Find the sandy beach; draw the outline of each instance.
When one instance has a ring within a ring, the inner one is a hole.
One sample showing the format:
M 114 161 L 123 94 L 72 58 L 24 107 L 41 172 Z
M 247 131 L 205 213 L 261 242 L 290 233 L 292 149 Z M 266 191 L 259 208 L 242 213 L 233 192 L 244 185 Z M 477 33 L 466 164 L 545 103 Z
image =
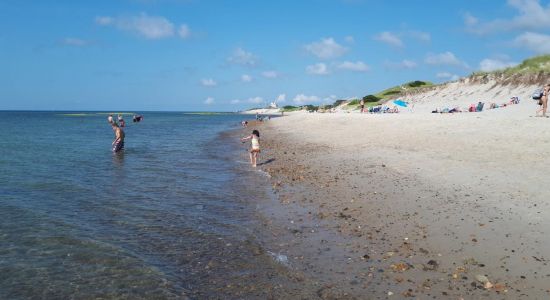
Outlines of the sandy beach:
M 278 204 L 260 208 L 268 217 L 265 225 L 271 230 L 275 251 L 286 254 L 292 267 L 319 284 L 318 296 L 323 299 L 350 298 L 364 299 L 416 297 L 422 299 L 545 299 L 549 297 L 550 268 L 548 264 L 550 243 L 546 238 L 550 225 L 548 164 L 550 160 L 550 142 L 549 119 L 531 117 L 538 106 L 529 97 L 530 86 L 514 91 L 523 101 L 519 104 L 477 113 L 429 114 L 428 108 L 443 104 L 432 97 L 417 106 L 426 108 L 410 113 L 377 115 L 353 113 L 325 114 L 305 113 L 274 119 L 258 126 L 262 134 L 262 170 L 270 174 L 272 188 L 278 200 Z

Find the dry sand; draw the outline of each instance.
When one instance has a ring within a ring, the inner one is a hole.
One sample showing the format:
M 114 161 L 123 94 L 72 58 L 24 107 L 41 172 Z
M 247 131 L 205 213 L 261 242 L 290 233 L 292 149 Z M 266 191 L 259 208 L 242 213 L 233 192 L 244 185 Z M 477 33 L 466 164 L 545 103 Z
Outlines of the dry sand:
M 521 104 L 478 113 L 446 114 L 429 114 L 428 110 L 443 105 L 440 100 L 416 95 L 422 100 L 413 113 L 373 115 L 365 114 L 299 114 L 275 119 L 258 126 L 262 134 L 262 164 L 258 167 L 271 175 L 271 183 L 278 201 L 272 205 L 261 203 L 259 208 L 267 217 L 264 224 L 270 231 L 272 252 L 286 254 L 290 266 L 318 284 L 317 296 L 321 298 L 356 298 L 363 299 L 417 297 L 421 299 L 548 299 L 550 295 L 550 240 L 550 176 L 548 172 L 550 157 L 550 119 L 530 117 L 538 107 L 529 97 L 531 86 L 509 91 L 509 96 L 521 96 Z M 450 93 L 446 101 L 459 98 Z

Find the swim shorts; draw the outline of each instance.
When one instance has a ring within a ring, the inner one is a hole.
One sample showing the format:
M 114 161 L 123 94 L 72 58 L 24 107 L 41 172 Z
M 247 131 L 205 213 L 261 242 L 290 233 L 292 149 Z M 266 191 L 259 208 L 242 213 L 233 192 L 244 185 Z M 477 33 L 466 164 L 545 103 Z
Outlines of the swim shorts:
M 124 141 L 118 141 L 120 142 L 116 142 L 113 146 L 112 151 L 114 152 L 118 152 L 122 150 L 124 150 Z

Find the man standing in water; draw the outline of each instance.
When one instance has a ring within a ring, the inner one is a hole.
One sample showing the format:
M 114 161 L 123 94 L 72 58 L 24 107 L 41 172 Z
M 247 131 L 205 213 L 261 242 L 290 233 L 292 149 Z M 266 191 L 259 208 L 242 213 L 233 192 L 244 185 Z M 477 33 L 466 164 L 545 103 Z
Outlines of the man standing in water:
M 125 135 L 124 131 L 120 128 L 116 122 L 112 122 L 114 123 L 111 123 L 113 131 L 115 132 L 115 138 L 113 142 L 112 143 L 112 151 L 116 153 L 124 149 L 124 141 Z

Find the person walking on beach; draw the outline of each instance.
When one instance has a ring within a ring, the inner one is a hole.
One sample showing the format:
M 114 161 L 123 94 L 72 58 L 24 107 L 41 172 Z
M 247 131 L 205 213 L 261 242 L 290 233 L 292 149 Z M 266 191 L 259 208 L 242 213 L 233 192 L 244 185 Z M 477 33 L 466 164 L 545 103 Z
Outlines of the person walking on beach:
M 360 112 L 363 113 L 364 111 L 365 102 L 364 99 L 361 99 L 359 104 L 360 106 Z
M 247 140 L 251 140 L 251 148 L 249 151 L 250 160 L 252 167 L 256 167 L 257 165 L 257 161 L 259 157 L 260 149 L 260 134 L 258 130 L 253 130 L 251 135 L 248 136 L 241 139 L 242 143 L 243 142 Z
M 124 131 L 120 128 L 116 122 L 112 122 L 114 123 L 111 123 L 113 131 L 114 131 L 115 135 L 115 137 L 112 143 L 112 151 L 116 153 L 122 150 L 124 150 L 124 143 L 125 135 Z
M 541 106 L 537 112 L 536 111 L 536 116 L 539 116 L 539 112 L 542 112 L 542 117 L 548 117 L 546 116 L 548 101 L 548 97 L 550 93 L 550 84 L 546 84 L 544 87 L 542 96 L 540 100 L 539 101 L 539 105 Z

